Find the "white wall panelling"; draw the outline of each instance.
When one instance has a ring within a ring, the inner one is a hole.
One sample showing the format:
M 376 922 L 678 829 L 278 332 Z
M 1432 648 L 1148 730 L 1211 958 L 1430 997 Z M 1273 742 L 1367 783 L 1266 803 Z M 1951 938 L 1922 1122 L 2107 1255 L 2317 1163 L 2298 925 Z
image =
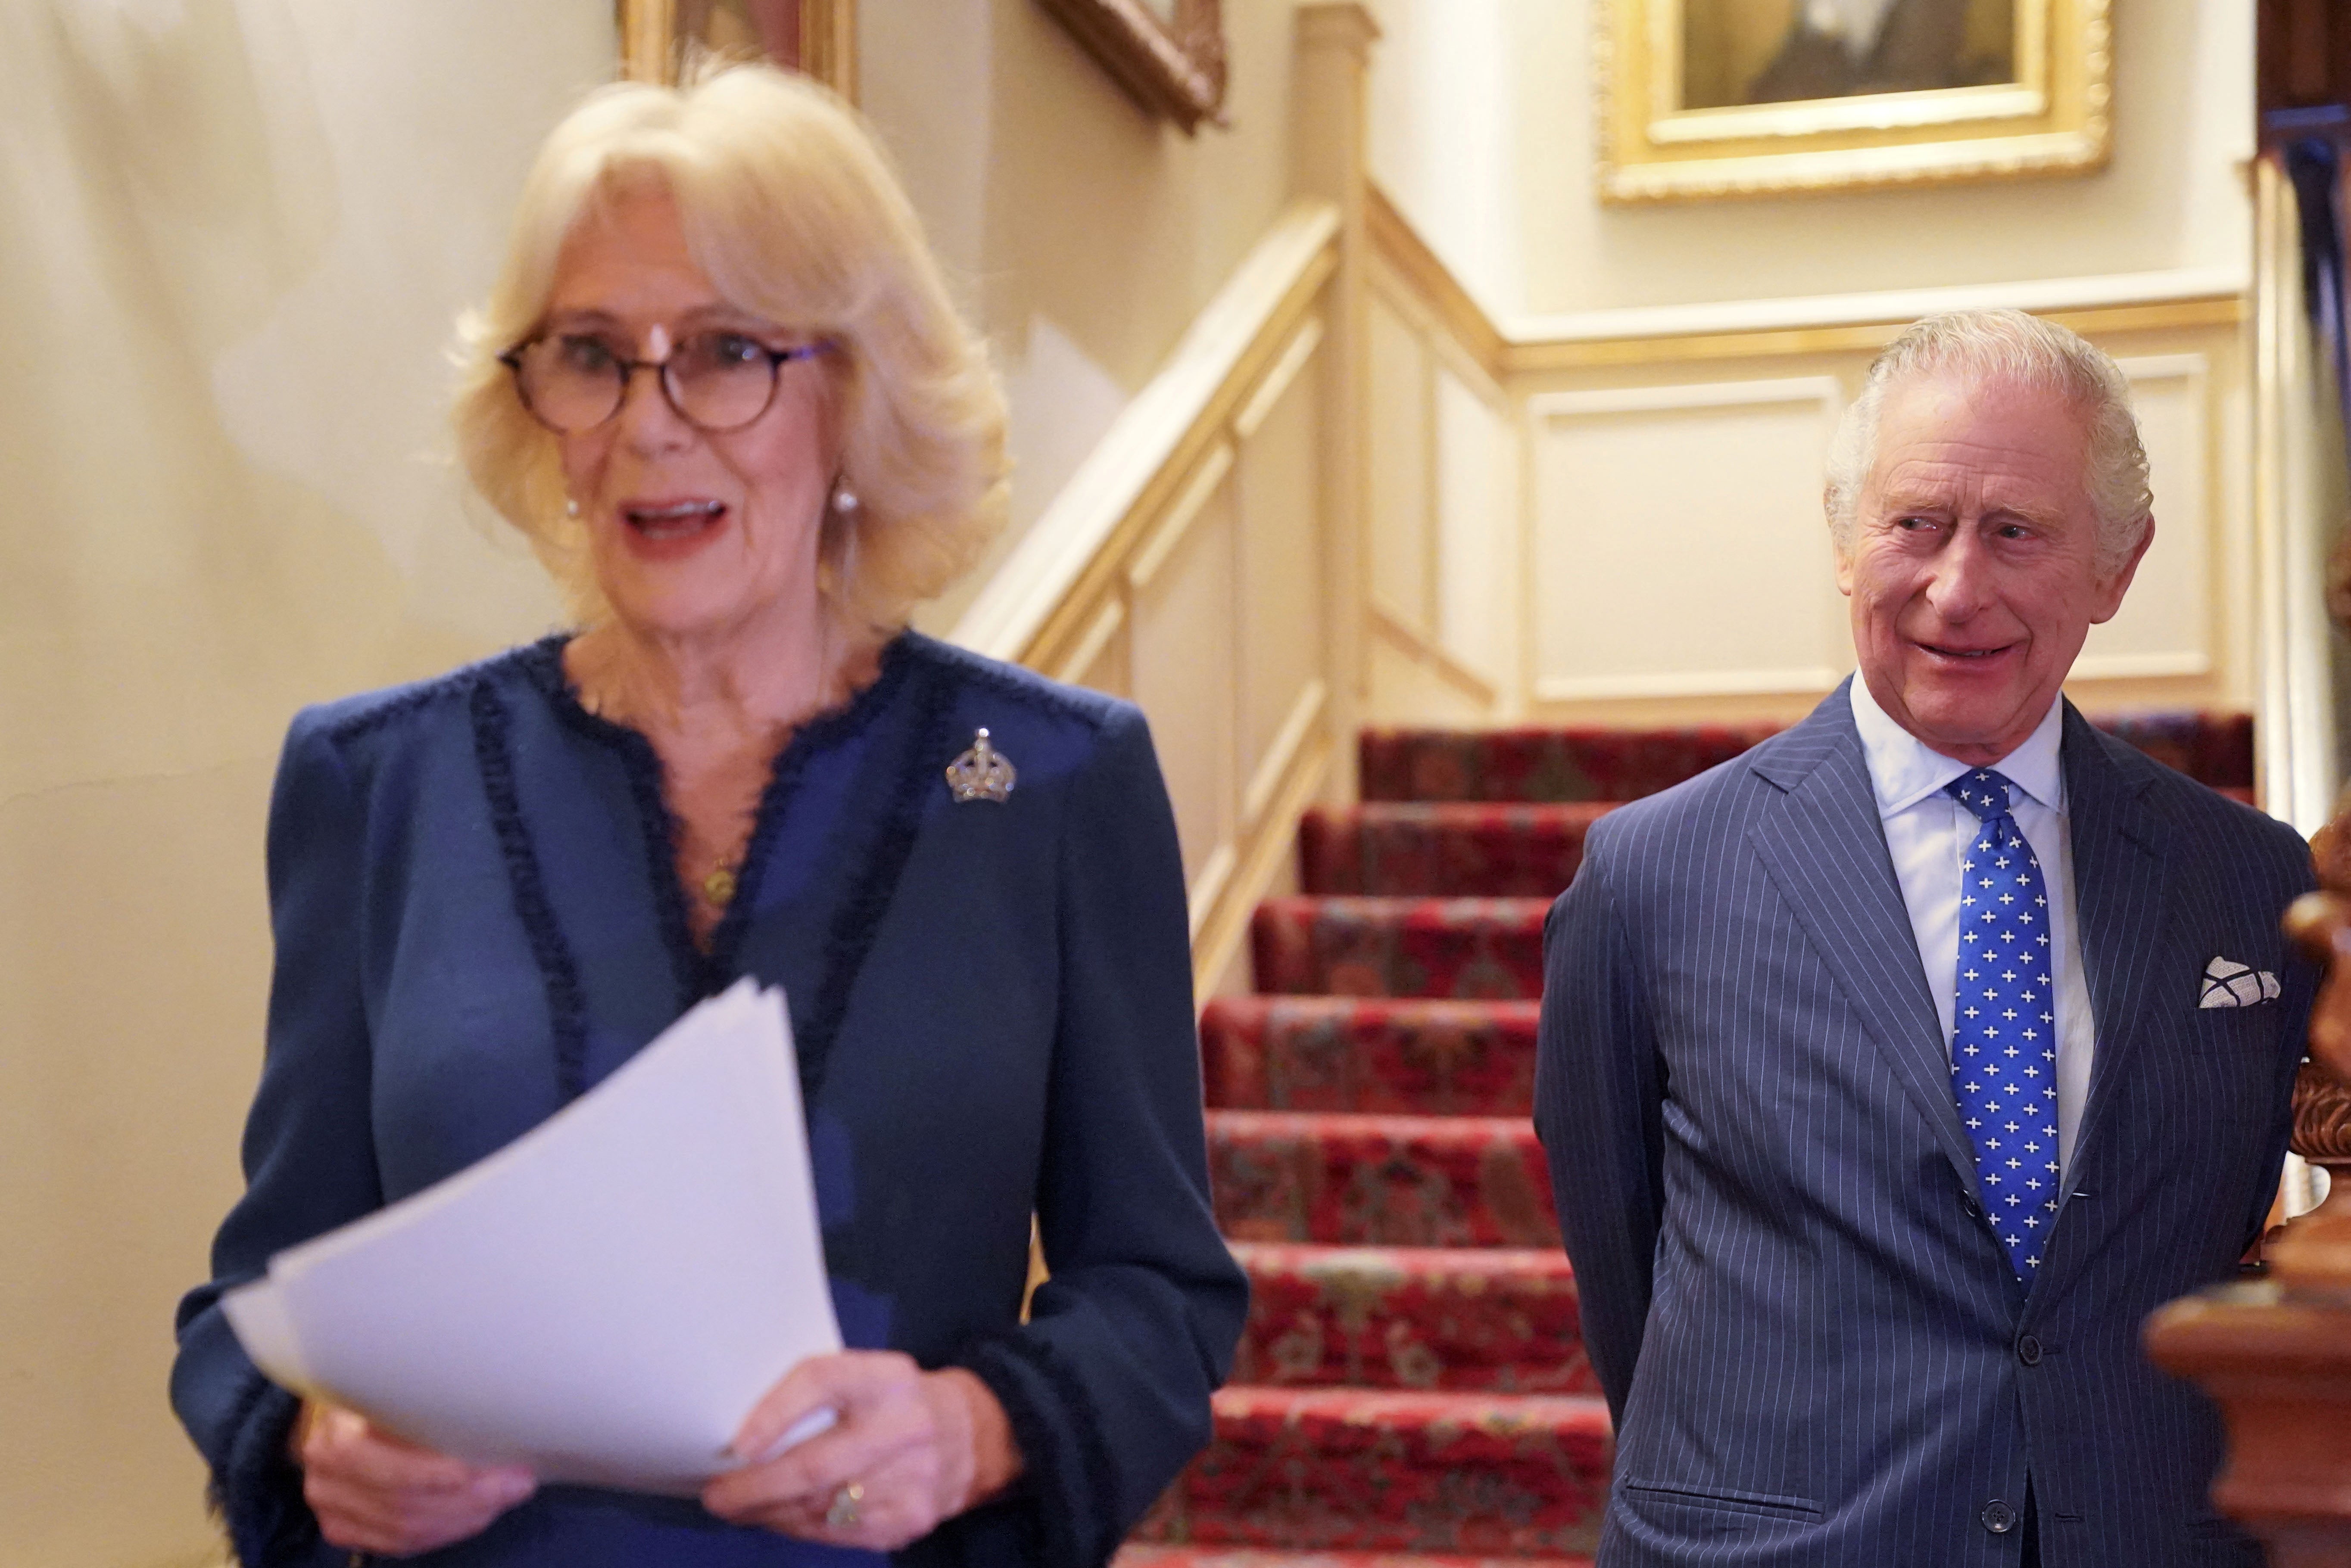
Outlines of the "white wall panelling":
M 1533 483 L 1528 615 L 1531 691 L 1539 702 L 1714 693 L 1804 693 L 1826 691 L 1849 663 L 1841 598 L 1834 589 L 1819 500 L 1823 461 L 1844 397 L 1834 376 L 1541 393 L 1528 405 Z
M 2205 675 L 2213 670 L 2221 602 L 2217 567 L 2225 555 L 2213 525 L 2222 510 L 2214 502 L 2210 449 L 2218 422 L 2210 405 L 2209 359 L 2201 352 L 2125 358 L 2117 362 L 2130 383 L 2156 501 L 2157 544 L 2145 557 L 2122 607 L 2113 621 L 2093 628 L 2074 668 L 2076 679 Z
M 1426 639 L 1433 629 L 1434 502 L 1430 433 L 1434 431 L 1432 352 L 1410 319 L 1378 291 L 1370 308 L 1370 407 L 1375 437 L 1370 451 L 1370 582 L 1374 606 L 1416 638 Z
M 1514 663 L 1519 633 L 1515 584 L 1518 556 L 1518 431 L 1509 405 L 1485 392 L 1439 356 L 1435 377 L 1434 417 L 1436 631 L 1441 650 L 1480 679 L 1499 687 Z
M 1134 576 L 1130 621 L 1134 699 L 1143 707 L 1161 742 L 1160 761 L 1174 802 L 1196 928 L 1229 872 L 1236 826 L 1236 668 L 1233 625 L 1238 514 L 1231 485 L 1220 482 L 1181 529 L 1159 535 L 1170 543 L 1153 564 L 1156 570 Z
M 1322 377 L 1310 371 L 1324 337 L 1320 320 L 1310 318 L 1234 422 L 1243 442 L 1236 480 L 1246 525 L 1239 542 L 1231 635 L 1239 651 L 1238 783 L 1240 790 L 1238 826 L 1244 836 L 1255 832 L 1322 719 L 1329 688 L 1322 676 L 1327 607 L 1316 588 L 1328 581 L 1322 532 L 1310 524 L 1322 513 L 1323 493 L 1319 458 L 1323 406 Z
M 1367 614 L 1372 709 L 1463 722 L 1491 722 L 1510 712 L 1517 701 L 1518 581 L 1522 546 L 1519 474 L 1521 453 L 1515 407 L 1506 390 L 1400 275 L 1380 269 L 1373 280 L 1368 358 L 1374 437 L 1369 452 L 1371 586 Z

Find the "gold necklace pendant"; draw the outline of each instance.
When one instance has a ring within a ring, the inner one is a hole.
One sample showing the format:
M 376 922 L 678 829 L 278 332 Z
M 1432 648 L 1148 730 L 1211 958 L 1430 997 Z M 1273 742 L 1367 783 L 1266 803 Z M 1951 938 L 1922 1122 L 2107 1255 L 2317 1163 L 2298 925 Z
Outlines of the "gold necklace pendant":
M 730 865 L 722 864 L 707 874 L 700 882 L 700 890 L 705 899 L 713 906 L 723 908 L 731 903 L 737 890 L 737 868 Z

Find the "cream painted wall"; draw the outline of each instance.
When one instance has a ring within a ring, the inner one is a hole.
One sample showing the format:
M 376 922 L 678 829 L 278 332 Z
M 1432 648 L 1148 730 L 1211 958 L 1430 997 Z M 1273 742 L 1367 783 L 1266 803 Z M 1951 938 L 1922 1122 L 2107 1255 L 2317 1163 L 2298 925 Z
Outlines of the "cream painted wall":
M 1253 0 L 1226 5 L 1230 59 L 1227 128 L 1189 137 L 1137 109 L 1034 0 L 862 0 L 862 105 L 899 159 L 932 238 L 989 333 L 1009 399 L 1014 470 L 1010 527 L 997 551 L 964 585 L 917 617 L 925 628 L 949 628 L 977 587 L 1173 348 L 1198 309 L 1269 227 L 1288 196 L 1292 0 Z
M 2251 258 L 2250 198 L 2241 163 L 2252 153 L 2252 8 L 2241 0 L 2114 0 L 2116 135 L 2112 166 L 2086 178 L 1965 185 L 1923 191 L 1607 208 L 1598 203 L 1591 171 L 1595 142 L 1590 84 L 1590 0 L 1374 0 L 1389 41 L 1374 56 L 1373 174 L 1490 311 L 1504 318 L 1628 306 L 1677 305 L 2211 267 L 2248 271 Z M 1499 158 L 1437 155 L 1493 147 L 1506 150 Z
M 13 369 L 0 387 L 0 465 L 10 502 L 0 561 L 0 1566 L 115 1568 L 210 1560 L 200 1468 L 164 1403 L 173 1300 L 204 1273 L 209 1234 L 238 1188 L 235 1137 L 257 1068 L 267 957 L 259 840 L 276 747 L 297 704 L 433 670 L 545 628 L 555 612 L 534 566 L 465 505 L 440 453 L 445 345 L 455 310 L 483 289 L 525 161 L 547 124 L 611 59 L 610 7 L 579 1 L 15 0 L 0 11 L 0 331 Z
M 1373 52 L 1366 157 L 1372 174 L 1490 314 L 1522 310 L 1531 258 L 1524 247 L 1525 221 L 1514 172 L 1524 156 L 1516 147 L 1522 110 L 1518 96 L 1523 74 L 1515 57 L 1520 35 L 1541 10 L 1573 12 L 1575 5 L 1531 7 L 1521 0 L 1371 0 L 1384 35 Z M 1562 94 L 1553 87 L 1550 95 L 1587 101 L 1581 93 Z

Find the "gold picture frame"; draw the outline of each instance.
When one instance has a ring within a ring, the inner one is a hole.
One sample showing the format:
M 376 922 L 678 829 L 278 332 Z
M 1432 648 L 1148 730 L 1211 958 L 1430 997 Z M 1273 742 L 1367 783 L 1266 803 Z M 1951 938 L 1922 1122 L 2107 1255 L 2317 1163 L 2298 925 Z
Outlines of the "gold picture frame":
M 1227 49 L 1219 0 L 1039 0 L 1098 61 L 1120 87 L 1144 112 L 1171 119 L 1188 136 L 1203 122 L 1224 126 L 1222 108 L 1227 83 Z
M 857 102 L 858 70 L 856 0 L 617 0 L 622 75 L 626 79 L 674 83 L 681 62 L 694 52 L 766 59 L 816 78 L 852 103 Z
M 2103 168 L 2110 157 L 2112 55 L 2108 0 L 1600 0 L 1593 5 L 1599 196 L 1612 203 L 1841 191 L 2000 178 L 2079 174 Z

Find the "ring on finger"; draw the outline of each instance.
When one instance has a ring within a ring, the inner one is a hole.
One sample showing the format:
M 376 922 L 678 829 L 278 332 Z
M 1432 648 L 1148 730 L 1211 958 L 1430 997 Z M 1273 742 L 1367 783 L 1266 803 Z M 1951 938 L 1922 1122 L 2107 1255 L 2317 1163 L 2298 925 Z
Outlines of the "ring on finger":
M 857 1525 L 861 1517 L 861 1503 L 865 1491 L 861 1483 L 852 1480 L 842 1485 L 836 1490 L 825 1512 L 824 1521 L 829 1528 L 846 1529 Z

